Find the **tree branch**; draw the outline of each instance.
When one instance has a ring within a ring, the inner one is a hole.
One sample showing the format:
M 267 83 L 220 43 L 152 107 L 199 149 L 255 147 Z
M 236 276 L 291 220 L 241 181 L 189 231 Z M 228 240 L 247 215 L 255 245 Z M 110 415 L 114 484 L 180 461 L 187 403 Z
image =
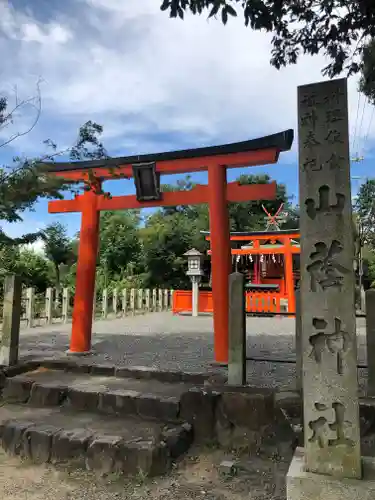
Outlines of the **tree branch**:
M 41 80 L 38 80 L 36 85 L 37 89 L 37 95 L 25 100 L 19 101 L 18 100 L 17 88 L 15 91 L 17 93 L 15 98 L 16 102 L 15 107 L 6 115 L 2 117 L 2 123 L 0 126 L 4 128 L 10 124 L 8 123 L 13 123 L 13 118 L 16 111 L 22 107 L 31 104 L 36 109 L 36 115 L 34 120 L 28 129 L 22 132 L 18 132 L 14 134 L 9 138 L 2 143 L 0 143 L 0 148 L 5 146 L 9 144 L 15 140 L 29 133 L 34 129 L 38 122 L 41 114 L 41 99 L 40 84 Z M 37 104 L 35 105 L 32 104 L 35 100 Z

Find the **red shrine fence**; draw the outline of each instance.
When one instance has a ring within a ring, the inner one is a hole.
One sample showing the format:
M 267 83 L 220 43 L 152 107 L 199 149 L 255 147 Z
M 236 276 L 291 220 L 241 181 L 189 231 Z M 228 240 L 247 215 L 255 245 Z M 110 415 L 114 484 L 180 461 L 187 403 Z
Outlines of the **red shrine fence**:
M 246 312 L 254 314 L 278 314 L 287 313 L 291 315 L 295 313 L 288 313 L 287 302 L 287 295 L 280 294 L 279 292 L 267 292 L 263 291 L 259 292 L 252 292 L 246 292 Z M 173 314 L 178 314 L 192 311 L 192 292 L 188 290 L 175 290 L 173 294 L 172 310 Z M 213 308 L 212 291 L 199 291 L 198 309 L 199 313 L 213 313 Z

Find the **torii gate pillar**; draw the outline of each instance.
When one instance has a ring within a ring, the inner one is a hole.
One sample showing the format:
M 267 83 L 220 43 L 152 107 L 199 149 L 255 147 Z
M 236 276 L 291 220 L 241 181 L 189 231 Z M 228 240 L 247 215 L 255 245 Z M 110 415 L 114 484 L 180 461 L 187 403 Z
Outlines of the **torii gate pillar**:
M 70 353 L 88 353 L 91 349 L 93 306 L 95 290 L 96 266 L 98 250 L 100 213 L 97 208 L 98 197 L 94 189 L 86 191 L 82 197 L 82 212 L 77 267 L 75 296 L 72 321 L 72 333 L 70 345 Z
M 228 330 L 229 308 L 229 276 L 231 268 L 231 262 L 230 239 L 227 194 L 227 182 L 226 167 L 219 165 L 210 165 L 208 169 L 209 201 L 210 230 L 212 237 L 212 279 L 214 318 L 214 331 L 215 361 L 219 363 L 226 363 L 228 359 Z

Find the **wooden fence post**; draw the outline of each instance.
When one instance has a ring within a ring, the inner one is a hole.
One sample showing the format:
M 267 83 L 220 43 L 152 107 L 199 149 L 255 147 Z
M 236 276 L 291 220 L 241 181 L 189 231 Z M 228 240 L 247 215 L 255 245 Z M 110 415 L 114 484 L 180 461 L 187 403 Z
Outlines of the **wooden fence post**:
M 137 308 L 142 314 L 143 312 L 143 289 L 138 289 L 137 300 Z
M 152 310 L 153 312 L 157 311 L 157 291 L 158 290 L 154 289 L 152 291 Z
M 365 292 L 365 296 L 366 304 L 365 302 L 366 316 L 366 334 L 367 356 L 367 393 L 370 397 L 375 395 L 375 358 L 374 360 L 375 352 L 375 289 L 370 289 Z
M 170 290 L 166 289 L 164 291 L 164 310 L 167 311 L 169 307 L 169 291 Z
M 125 287 L 122 292 L 122 315 L 125 316 L 126 316 L 127 312 L 127 290 Z
M 229 338 L 228 367 L 228 385 L 242 385 L 246 384 L 246 319 L 245 296 L 245 282 L 243 273 L 234 272 L 229 277 Z
M 118 298 L 118 291 L 116 287 L 114 290 L 113 288 L 112 303 L 112 308 L 116 318 L 117 316 Z
M 45 312 L 47 323 L 48 324 L 52 324 L 53 314 L 53 288 L 47 288 L 46 290 L 45 305 Z
M 62 311 L 63 323 L 67 323 L 68 322 L 69 312 L 69 290 L 68 288 L 64 288 L 63 291 L 63 296 Z
M 97 290 L 95 286 L 93 301 L 93 321 L 95 321 L 96 317 L 97 300 Z
M 107 289 L 103 289 L 102 296 L 102 316 L 105 320 L 107 318 L 108 314 L 108 291 Z
M 28 288 L 26 292 L 26 298 L 27 302 L 26 311 L 26 315 L 27 323 L 29 328 L 33 327 L 34 311 L 34 288 Z
M 146 289 L 145 292 L 145 306 L 146 312 L 150 312 L 150 289 Z
M 135 295 L 135 290 L 133 287 L 130 291 L 130 309 L 133 316 L 136 314 L 136 310 Z
M 158 311 L 162 311 L 163 307 L 163 293 L 162 289 L 159 289 L 158 292 Z
M 54 303 L 54 307 L 57 312 L 59 308 L 60 290 L 60 288 L 54 288 L 52 293 L 52 297 L 53 297 L 53 293 L 55 298 Z
M 11 366 L 17 364 L 18 360 L 19 340 L 20 323 L 22 306 L 21 303 L 22 290 L 21 281 L 19 277 L 15 275 L 8 275 L 4 281 L 4 293 L 3 316 L 3 324 L 1 337 L 0 358 L 0 365 Z

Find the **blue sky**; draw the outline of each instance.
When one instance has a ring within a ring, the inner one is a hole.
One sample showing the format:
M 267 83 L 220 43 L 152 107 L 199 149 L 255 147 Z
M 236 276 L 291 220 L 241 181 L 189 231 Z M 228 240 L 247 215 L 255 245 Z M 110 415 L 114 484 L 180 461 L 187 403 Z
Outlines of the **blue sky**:
M 298 85 L 323 80 L 320 71 L 326 63 L 322 56 L 301 58 L 297 65 L 278 71 L 270 66 L 270 36 L 244 28 L 242 20 L 235 20 L 225 27 L 218 21 L 188 15 L 185 21 L 173 20 L 159 10 L 160 0 L 32 0 L 0 0 L 0 50 L 5 56 L 2 62 L 2 92 L 14 99 L 14 88 L 21 99 L 35 94 L 36 82 L 41 78 L 42 111 L 41 118 L 32 132 L 11 143 L 10 147 L 0 148 L 0 162 L 5 165 L 15 155 L 38 155 L 44 152 L 42 141 L 51 137 L 62 149 L 72 144 L 79 126 L 88 120 L 96 121 L 104 126 L 103 141 L 111 156 L 171 150 L 240 141 L 296 127 L 297 117 L 296 102 Z M 375 145 L 375 118 L 371 123 L 372 109 L 362 97 L 358 104 L 357 82 L 352 78 L 349 82 L 349 104 L 352 153 L 358 152 L 366 158 L 363 162 L 353 164 L 352 175 L 358 177 L 371 176 Z M 34 212 L 25 214 L 24 223 L 3 226 L 9 235 L 15 235 L 38 229 L 57 219 L 66 224 L 72 236 L 79 228 L 79 214 L 52 216 L 47 213 L 47 202 L 41 201 Z M 279 182 L 286 183 L 289 194 L 298 195 L 296 140 L 292 152 L 282 155 L 277 165 L 245 170 L 253 173 L 266 172 Z M 33 118 L 33 109 L 24 109 L 12 127 L 0 131 L 0 142 L 15 132 L 25 130 Z M 134 192 L 131 183 L 110 182 L 108 187 L 114 195 Z M 228 176 L 233 181 L 243 170 L 231 170 Z M 206 180 L 205 173 L 192 177 L 202 183 Z M 353 192 L 358 188 L 360 180 L 353 180 Z

